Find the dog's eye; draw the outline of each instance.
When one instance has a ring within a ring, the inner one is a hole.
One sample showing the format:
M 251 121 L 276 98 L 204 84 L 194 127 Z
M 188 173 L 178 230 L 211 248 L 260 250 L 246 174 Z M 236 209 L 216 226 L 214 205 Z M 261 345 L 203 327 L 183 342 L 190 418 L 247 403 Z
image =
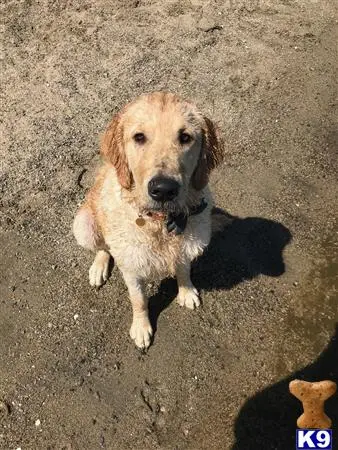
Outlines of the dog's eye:
M 192 138 L 189 134 L 185 132 L 181 132 L 179 135 L 179 140 L 181 144 L 186 144 L 190 142 L 191 142 Z
M 146 138 L 144 134 L 142 133 L 136 133 L 133 137 L 134 141 L 138 143 L 139 144 L 144 144 L 146 140 Z

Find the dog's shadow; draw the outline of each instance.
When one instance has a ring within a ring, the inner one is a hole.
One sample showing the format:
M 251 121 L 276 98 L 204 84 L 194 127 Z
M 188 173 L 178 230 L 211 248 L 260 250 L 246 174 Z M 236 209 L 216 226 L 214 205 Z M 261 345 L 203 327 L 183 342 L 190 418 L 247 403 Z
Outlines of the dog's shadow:
M 286 378 L 256 394 L 246 402 L 240 411 L 235 423 L 235 432 L 236 442 L 231 450 L 283 450 L 295 448 L 296 420 L 302 413 L 301 403 L 289 393 L 289 383 L 294 379 L 301 379 L 312 382 L 326 380 L 332 380 L 338 384 L 338 322 L 334 333 L 327 347 L 320 355 L 316 361 Z M 333 441 L 337 440 L 338 422 L 338 395 L 337 393 L 325 402 L 325 411 L 332 421 Z M 336 441 L 333 448 L 338 448 Z
M 215 208 L 213 212 L 224 224 L 223 229 L 214 235 L 207 250 L 192 266 L 192 280 L 197 289 L 202 290 L 224 289 L 228 290 L 244 280 L 249 280 L 261 274 L 277 277 L 283 274 L 285 270 L 283 258 L 283 250 L 290 241 L 292 236 L 289 230 L 280 223 L 267 219 L 252 217 L 242 219 Z M 151 297 L 149 303 L 150 319 L 155 331 L 158 318 L 161 313 L 173 300 L 177 294 L 177 285 L 174 279 L 166 279 L 161 283 L 157 294 Z

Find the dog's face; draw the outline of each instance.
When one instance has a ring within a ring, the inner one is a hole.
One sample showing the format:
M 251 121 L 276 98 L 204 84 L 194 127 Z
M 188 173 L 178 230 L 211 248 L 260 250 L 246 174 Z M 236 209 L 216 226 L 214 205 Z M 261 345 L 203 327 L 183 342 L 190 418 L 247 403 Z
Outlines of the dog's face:
M 133 191 L 141 211 L 179 211 L 184 209 L 191 189 L 200 190 L 207 184 L 210 171 L 214 168 L 221 159 L 222 155 L 221 147 L 212 122 L 201 115 L 193 104 L 181 100 L 173 94 L 160 92 L 143 95 L 125 107 L 113 120 L 107 130 L 103 140 L 101 151 L 105 158 L 115 167 L 119 181 L 122 187 Z

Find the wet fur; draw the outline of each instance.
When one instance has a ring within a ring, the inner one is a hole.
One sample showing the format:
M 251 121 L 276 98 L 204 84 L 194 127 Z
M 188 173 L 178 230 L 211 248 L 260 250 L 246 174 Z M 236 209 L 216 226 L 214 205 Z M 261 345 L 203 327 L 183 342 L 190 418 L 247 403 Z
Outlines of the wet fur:
M 90 283 L 97 286 L 104 282 L 110 255 L 114 258 L 126 281 L 133 308 L 133 322 L 130 334 L 139 348 L 149 347 L 152 331 L 148 320 L 147 301 L 144 292 L 144 280 L 157 279 L 176 275 L 179 287 L 178 303 L 192 308 L 199 305 L 198 293 L 190 281 L 190 262 L 201 254 L 210 241 L 212 198 L 207 184 L 210 173 L 222 160 L 222 148 L 213 123 L 198 112 L 195 106 L 180 99 L 175 95 L 161 92 L 141 96 L 116 115 L 106 130 L 101 147 L 104 163 L 98 173 L 95 183 L 75 218 L 73 228 L 76 239 L 81 246 L 98 252 L 90 272 Z M 140 214 L 158 209 L 159 205 L 148 197 L 146 188 L 149 179 L 159 173 L 177 179 L 182 184 L 177 202 L 160 205 L 166 211 L 188 211 L 191 206 L 198 204 L 204 197 L 209 205 L 201 214 L 189 217 L 186 229 L 182 235 L 172 235 L 167 232 L 165 221 L 151 219 L 144 215 L 144 223 L 141 227 L 136 221 Z M 195 137 L 190 147 L 182 150 L 175 137 L 179 127 L 187 127 Z M 146 147 L 137 148 L 129 136 L 141 126 L 145 127 L 150 142 Z

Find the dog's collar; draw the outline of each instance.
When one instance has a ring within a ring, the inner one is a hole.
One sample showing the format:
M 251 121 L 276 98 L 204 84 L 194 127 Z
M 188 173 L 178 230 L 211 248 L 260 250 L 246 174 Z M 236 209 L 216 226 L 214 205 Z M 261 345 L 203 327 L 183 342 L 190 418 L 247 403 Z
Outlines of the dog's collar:
M 208 204 L 204 198 L 202 198 L 199 204 L 194 206 L 189 209 L 188 213 L 183 212 L 178 214 L 173 213 L 169 213 L 167 218 L 166 225 L 168 233 L 171 233 L 175 235 L 179 235 L 183 233 L 186 227 L 189 216 L 201 214 L 204 211 Z

